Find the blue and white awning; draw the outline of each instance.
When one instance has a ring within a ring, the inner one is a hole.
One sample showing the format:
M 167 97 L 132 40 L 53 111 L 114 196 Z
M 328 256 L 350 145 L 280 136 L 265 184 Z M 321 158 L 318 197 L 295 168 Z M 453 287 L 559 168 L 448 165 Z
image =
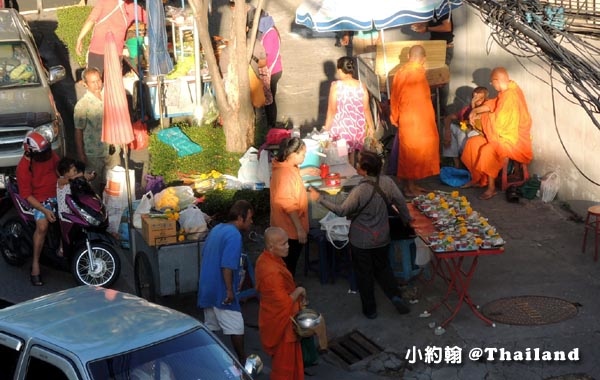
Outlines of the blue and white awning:
M 462 0 L 306 0 L 297 8 L 295 22 L 316 31 L 322 32 L 345 31 L 366 31 L 375 29 L 380 30 L 414 23 L 425 22 L 435 17 L 439 17 L 462 5 Z

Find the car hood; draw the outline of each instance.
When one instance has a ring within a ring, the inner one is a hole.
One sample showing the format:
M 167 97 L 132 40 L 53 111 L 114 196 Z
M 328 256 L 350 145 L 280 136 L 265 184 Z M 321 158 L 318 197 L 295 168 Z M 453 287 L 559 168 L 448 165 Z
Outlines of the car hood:
M 30 86 L 32 87 L 23 86 L 16 88 L 0 88 L 0 113 L 3 114 L 9 113 L 42 112 L 47 112 L 53 115 L 55 114 L 53 107 L 53 99 L 50 93 L 50 89 L 43 86 Z

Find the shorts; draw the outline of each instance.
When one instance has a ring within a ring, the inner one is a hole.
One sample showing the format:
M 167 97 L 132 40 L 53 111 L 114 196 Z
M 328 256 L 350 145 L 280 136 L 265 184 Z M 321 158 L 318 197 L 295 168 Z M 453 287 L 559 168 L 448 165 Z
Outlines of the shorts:
M 214 307 L 210 307 L 208 308 L 204 308 L 204 323 L 210 331 L 215 331 L 222 330 L 224 335 L 244 335 L 244 323 L 242 315 L 240 311 L 227 310 Z
M 56 213 L 57 200 L 53 197 L 54 198 L 49 198 L 42 202 L 41 203 L 44 207 L 45 208 L 53 212 L 54 213 Z M 45 219 L 46 218 L 45 214 L 41 211 L 37 209 L 33 209 L 33 215 L 35 220 Z

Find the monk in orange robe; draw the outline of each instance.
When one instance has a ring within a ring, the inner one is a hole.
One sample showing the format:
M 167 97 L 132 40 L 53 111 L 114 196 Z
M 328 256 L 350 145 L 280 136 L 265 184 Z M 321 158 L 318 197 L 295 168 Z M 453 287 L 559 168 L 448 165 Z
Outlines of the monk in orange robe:
M 301 305 L 305 300 L 306 292 L 304 288 L 296 286 L 292 276 L 282 258 L 288 255 L 288 237 L 285 231 L 278 227 L 270 227 L 265 232 L 265 249 L 258 259 L 255 268 L 256 288 L 260 295 L 259 322 L 259 333 L 262 345 L 266 353 L 272 357 L 272 370 L 270 380 L 295 380 L 304 379 L 304 367 L 300 339 L 294 331 L 291 319 L 300 309 Z
M 497 67 L 492 71 L 491 78 L 492 85 L 498 92 L 498 96 L 473 110 L 470 116 L 472 123 L 480 117 L 486 141 L 479 139 L 472 141 L 468 141 L 461 159 L 472 175 L 472 181 L 465 186 L 476 185 L 483 186 L 487 183 L 487 189 L 480 197 L 480 199 L 490 199 L 496 194 L 495 181 L 506 160 L 510 159 L 527 165 L 533 158 L 530 130 L 531 130 L 532 121 L 523 92 L 515 82 L 511 80 L 505 68 Z
M 415 184 L 416 180 L 439 174 L 440 168 L 439 136 L 436 124 L 435 114 L 431 98 L 430 88 L 426 77 L 424 65 L 426 58 L 425 50 L 421 45 L 415 45 L 409 49 L 409 60 L 398 70 L 394 76 L 390 101 L 391 113 L 390 119 L 392 124 L 398 128 L 399 149 L 397 171 L 398 178 L 406 180 L 405 196 L 415 196 L 426 190 Z

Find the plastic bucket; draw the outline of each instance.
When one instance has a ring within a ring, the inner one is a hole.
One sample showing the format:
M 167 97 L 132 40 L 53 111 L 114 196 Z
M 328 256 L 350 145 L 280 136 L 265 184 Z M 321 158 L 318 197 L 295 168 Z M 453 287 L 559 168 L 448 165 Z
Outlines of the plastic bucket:
M 316 153 L 320 153 L 321 147 L 319 142 L 315 140 L 309 139 L 302 139 L 306 145 L 306 154 L 305 158 L 303 162 L 300 166 L 300 168 L 311 167 L 320 167 L 320 162 L 321 156 Z

